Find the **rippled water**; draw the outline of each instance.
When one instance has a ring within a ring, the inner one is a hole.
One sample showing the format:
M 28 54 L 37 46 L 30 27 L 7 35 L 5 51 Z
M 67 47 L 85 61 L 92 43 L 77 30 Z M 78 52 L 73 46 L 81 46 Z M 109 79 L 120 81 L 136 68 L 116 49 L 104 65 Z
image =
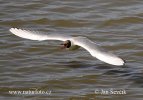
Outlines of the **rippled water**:
M 0 0 L 0 37 L 1 35 L 0 44 L 0 100 L 17 100 L 21 99 L 26 100 L 97 100 L 142 100 L 143 98 L 143 1 L 139 0 L 76 0 L 7 0 Z M 121 67 L 112 66 L 104 63 L 91 57 L 89 53 L 83 49 L 75 51 L 59 51 L 59 41 L 43 41 L 41 42 L 28 40 L 17 37 L 13 35 L 8 31 L 10 27 L 14 27 L 40 31 L 50 33 L 55 33 L 73 35 L 80 35 L 85 36 L 98 43 L 104 48 L 118 55 L 126 60 L 126 65 Z M 51 95 L 26 95 L 10 94 L 9 91 L 25 91 L 32 90 L 35 89 L 45 91 L 51 91 Z M 98 89 L 105 90 L 113 89 L 118 90 L 125 90 L 126 94 L 121 95 L 117 94 L 98 94 L 94 92 Z

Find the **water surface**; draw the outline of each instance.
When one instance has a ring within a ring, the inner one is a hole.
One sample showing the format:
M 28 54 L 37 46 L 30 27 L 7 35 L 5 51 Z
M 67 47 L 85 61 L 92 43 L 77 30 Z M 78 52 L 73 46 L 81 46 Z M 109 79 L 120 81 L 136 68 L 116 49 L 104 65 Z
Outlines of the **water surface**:
M 0 67 L 0 100 L 19 100 L 17 99 L 29 100 L 93 100 L 97 99 L 102 100 L 143 100 L 142 90 L 143 92 L 143 60 L 143 22 L 143 1 L 139 0 L 126 0 L 122 1 L 114 0 L 44 0 L 0 0 Z M 106 64 L 92 57 L 88 52 L 81 48 L 80 50 L 74 51 L 63 51 L 59 50 L 59 41 L 42 41 L 40 42 L 23 39 L 15 36 L 8 31 L 10 27 L 14 27 L 27 29 L 40 31 L 48 33 L 56 33 L 61 34 L 86 36 L 93 41 L 99 44 L 104 48 L 118 55 L 126 60 L 126 65 L 124 66 L 118 67 Z M 17 95 L 9 94 L 9 91 L 22 91 L 33 90 L 35 89 L 45 91 L 51 91 L 51 95 Z M 101 89 L 108 90 L 112 88 L 116 90 L 125 90 L 127 94 L 120 95 L 116 94 L 112 95 L 96 94 L 94 90 Z

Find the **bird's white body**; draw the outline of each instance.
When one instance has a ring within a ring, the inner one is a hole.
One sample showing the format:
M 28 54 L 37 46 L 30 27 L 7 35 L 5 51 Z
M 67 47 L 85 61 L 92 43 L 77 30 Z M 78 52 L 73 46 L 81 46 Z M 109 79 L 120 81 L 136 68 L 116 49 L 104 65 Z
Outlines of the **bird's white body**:
M 69 50 L 76 50 L 80 48 L 81 47 L 77 45 L 73 45 L 69 48 L 66 49 Z
M 97 44 L 88 39 L 88 38 L 80 36 L 74 37 L 65 35 L 55 34 L 42 34 L 38 32 L 25 30 L 15 28 L 11 28 L 10 31 L 11 32 L 17 36 L 28 39 L 35 40 L 43 41 L 44 40 L 56 40 L 65 41 L 69 40 L 71 44 L 71 46 L 67 49 L 71 50 L 75 50 L 79 48 L 79 47 L 83 47 L 85 49 L 94 57 L 95 57 L 100 60 L 112 65 L 116 65 L 119 66 L 124 65 L 125 62 L 122 59 L 115 55 L 104 51 L 99 48 Z

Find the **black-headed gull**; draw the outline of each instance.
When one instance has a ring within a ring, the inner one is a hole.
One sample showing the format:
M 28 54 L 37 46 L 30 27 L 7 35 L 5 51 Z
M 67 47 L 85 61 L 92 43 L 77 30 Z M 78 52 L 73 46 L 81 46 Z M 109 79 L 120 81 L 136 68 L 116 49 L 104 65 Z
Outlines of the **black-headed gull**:
M 11 28 L 10 31 L 11 32 L 17 36 L 19 36 L 19 37 L 28 39 L 33 40 L 37 40 L 41 41 L 46 40 L 56 40 L 65 41 L 62 44 L 64 48 L 71 49 L 71 50 L 76 49 L 80 48 L 78 47 L 83 47 L 85 49 L 94 57 L 95 57 L 100 60 L 112 65 L 121 66 L 125 64 L 124 60 L 123 60 L 117 56 L 113 54 L 106 52 L 100 49 L 99 49 L 98 45 L 87 38 L 85 37 L 80 36 L 74 37 L 66 35 L 56 34 L 42 34 L 38 32 L 34 31 L 24 30 L 15 28 Z

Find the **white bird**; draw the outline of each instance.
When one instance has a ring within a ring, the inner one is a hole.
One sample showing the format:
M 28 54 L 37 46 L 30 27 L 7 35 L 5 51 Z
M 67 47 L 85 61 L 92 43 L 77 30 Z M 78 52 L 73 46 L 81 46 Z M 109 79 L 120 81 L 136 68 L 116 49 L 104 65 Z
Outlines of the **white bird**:
M 100 60 L 104 62 L 112 65 L 121 66 L 125 64 L 125 61 L 117 56 L 113 54 L 106 52 L 100 49 L 99 49 L 98 45 L 87 38 L 85 37 L 80 36 L 74 37 L 65 35 L 57 34 L 44 34 L 44 33 L 42 34 L 36 31 L 32 31 L 19 29 L 15 28 L 11 28 L 10 31 L 11 32 L 17 36 L 21 37 L 22 38 L 33 40 L 37 40 L 41 41 L 46 40 L 56 40 L 65 41 L 62 43 L 63 47 L 63 48 L 73 50 L 80 48 L 78 47 L 83 47 L 85 49 L 94 57 L 95 57 Z

